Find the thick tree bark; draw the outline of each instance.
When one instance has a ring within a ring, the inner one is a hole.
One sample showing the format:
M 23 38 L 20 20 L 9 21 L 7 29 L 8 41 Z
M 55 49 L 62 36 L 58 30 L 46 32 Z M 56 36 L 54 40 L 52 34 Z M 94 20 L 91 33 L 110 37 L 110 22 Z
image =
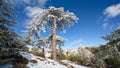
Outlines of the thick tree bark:
M 52 56 L 53 60 L 57 61 L 56 52 L 56 18 L 53 18 L 54 23 L 54 27 L 52 29 Z

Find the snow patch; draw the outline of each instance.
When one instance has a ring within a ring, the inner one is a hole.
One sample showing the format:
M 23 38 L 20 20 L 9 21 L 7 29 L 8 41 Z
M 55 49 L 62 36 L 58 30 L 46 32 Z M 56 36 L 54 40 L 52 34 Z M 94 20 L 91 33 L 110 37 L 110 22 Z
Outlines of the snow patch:
M 56 62 L 53 60 L 46 58 L 47 59 L 39 57 L 29 53 L 24 52 L 20 52 L 21 55 L 30 61 L 31 60 L 37 60 L 37 63 L 35 63 L 29 62 L 27 65 L 27 67 L 32 68 L 67 68 L 67 67 L 57 62 Z M 82 66 L 72 63 L 71 63 L 66 60 L 66 62 L 64 59 L 64 63 L 65 62 L 71 65 L 75 68 L 89 68 L 87 67 Z M 41 61 L 41 59 L 42 59 L 42 60 Z

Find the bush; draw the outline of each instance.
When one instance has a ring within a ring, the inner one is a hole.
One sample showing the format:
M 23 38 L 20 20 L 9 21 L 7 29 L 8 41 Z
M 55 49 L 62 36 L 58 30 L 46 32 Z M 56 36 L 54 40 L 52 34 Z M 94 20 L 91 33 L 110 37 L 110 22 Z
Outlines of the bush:
M 29 62 L 28 59 L 27 59 L 23 57 L 19 57 L 21 58 L 16 58 L 16 62 L 18 63 L 27 64 Z
M 34 63 L 38 63 L 37 60 L 30 60 L 30 62 Z
M 45 59 L 41 58 L 36 58 L 39 59 L 41 61 L 45 61 Z
M 45 56 L 43 52 L 34 52 L 36 53 L 31 53 L 37 56 L 39 56 L 45 58 Z
M 105 61 L 107 64 L 108 68 L 120 68 L 120 58 L 114 57 L 110 57 L 107 59 L 105 59 Z
M 67 59 L 67 56 L 63 54 L 59 55 L 57 55 L 57 57 L 59 60 L 63 60 Z
M 68 68 L 75 68 L 73 66 L 67 63 L 63 62 L 60 61 L 59 63 L 67 67 Z
M 24 46 L 20 48 L 22 49 L 20 50 L 26 51 L 24 52 L 29 52 L 29 48 L 28 48 Z
M 28 59 L 25 58 L 21 56 L 22 57 L 16 58 L 16 60 L 13 65 L 13 68 L 29 68 L 25 66 L 28 64 L 28 61 L 29 63 Z
M 17 64 L 14 64 L 13 68 L 29 68 L 25 66 L 27 65 L 25 64 L 19 63 L 15 63 Z
M 73 62 L 77 62 L 75 63 L 85 65 L 89 63 L 87 62 L 89 62 L 87 58 L 83 58 L 78 56 L 71 55 L 67 57 L 67 59 Z
M 89 49 L 87 50 L 89 50 L 94 54 L 96 54 L 99 50 L 99 48 L 97 47 L 93 47 Z

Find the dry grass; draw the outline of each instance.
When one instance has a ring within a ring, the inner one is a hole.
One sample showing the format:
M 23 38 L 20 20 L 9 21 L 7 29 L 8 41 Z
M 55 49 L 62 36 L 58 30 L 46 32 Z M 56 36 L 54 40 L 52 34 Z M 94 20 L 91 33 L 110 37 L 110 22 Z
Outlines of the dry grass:
M 45 59 L 41 58 L 36 58 L 39 59 L 41 61 L 45 61 Z
M 37 56 L 39 56 L 45 58 L 45 56 L 43 52 L 34 52 L 36 53 L 31 53 Z
M 73 66 L 67 63 L 63 62 L 60 61 L 59 63 L 67 67 L 68 68 L 75 68 Z
M 34 63 L 38 63 L 38 61 L 36 60 L 30 60 L 30 62 Z
M 25 65 L 27 64 L 17 63 L 15 64 L 14 64 L 13 68 L 29 68 Z

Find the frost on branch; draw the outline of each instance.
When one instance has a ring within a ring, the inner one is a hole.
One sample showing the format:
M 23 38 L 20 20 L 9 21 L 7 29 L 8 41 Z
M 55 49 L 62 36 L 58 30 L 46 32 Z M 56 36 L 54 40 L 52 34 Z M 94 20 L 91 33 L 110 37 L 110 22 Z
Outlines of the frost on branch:
M 48 27 L 53 27 L 53 18 L 54 16 L 57 20 L 57 28 L 61 30 L 62 29 L 63 30 L 67 25 L 69 27 L 73 25 L 75 21 L 76 23 L 78 20 L 78 19 L 75 15 L 74 13 L 67 11 L 65 13 L 64 8 L 60 7 L 62 8 L 56 8 L 52 6 L 50 6 L 49 9 L 43 9 L 43 10 L 39 12 L 34 15 L 33 14 L 33 19 L 34 17 L 36 21 L 37 20 L 36 24 L 39 25 L 41 25 L 41 23 L 45 25 L 45 27 L 50 26 Z
M 52 47 L 52 35 L 47 36 L 49 37 L 39 39 L 38 47 L 41 48 L 45 47 L 50 48 Z M 66 40 L 66 39 L 62 37 L 57 35 L 56 38 L 56 43 L 58 47 L 64 46 L 64 44 Z
M 75 22 L 79 21 L 78 20 L 78 19 L 75 15 L 74 13 L 67 11 L 65 13 L 64 8 L 60 7 L 62 8 L 56 8 L 52 6 L 50 6 L 49 9 L 44 9 L 32 16 L 32 21 L 31 19 L 29 23 L 28 24 L 27 29 L 28 30 L 24 31 L 26 36 L 28 37 L 26 39 L 30 40 L 30 38 L 34 36 L 34 37 L 38 39 L 40 35 L 39 35 L 41 31 L 46 32 L 46 28 L 50 28 L 50 31 L 51 29 L 54 25 L 53 20 L 53 18 L 56 18 L 57 24 L 57 29 L 60 30 L 64 30 L 64 28 L 72 26 L 74 23 Z

